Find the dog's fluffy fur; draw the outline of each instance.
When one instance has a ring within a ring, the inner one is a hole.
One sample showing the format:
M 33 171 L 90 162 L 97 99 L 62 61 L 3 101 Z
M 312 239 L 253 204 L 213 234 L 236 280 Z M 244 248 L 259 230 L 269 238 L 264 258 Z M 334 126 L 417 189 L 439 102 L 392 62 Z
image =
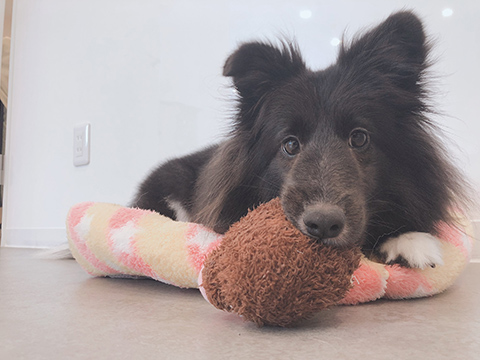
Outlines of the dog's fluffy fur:
M 414 14 L 405 11 L 393 14 L 378 26 L 358 36 L 348 44 L 342 44 L 336 63 L 323 70 L 313 71 L 307 68 L 295 44 L 284 42 L 279 46 L 263 42 L 251 42 L 241 45 L 226 61 L 223 74 L 231 78 L 238 93 L 238 109 L 230 136 L 224 142 L 187 156 L 172 160 L 154 170 L 140 186 L 132 206 L 154 210 L 175 219 L 199 222 L 223 233 L 249 209 L 280 195 L 286 215 L 301 231 L 321 241 L 340 246 L 360 245 L 368 252 L 384 252 L 390 261 L 421 267 L 442 260 L 428 258 L 419 263 L 407 260 L 405 254 L 382 248 L 386 241 L 408 232 L 436 233 L 435 224 L 441 221 L 450 221 L 449 210 L 464 198 L 462 179 L 449 161 L 435 128 L 427 116 L 430 112 L 425 85 L 429 46 L 421 21 Z

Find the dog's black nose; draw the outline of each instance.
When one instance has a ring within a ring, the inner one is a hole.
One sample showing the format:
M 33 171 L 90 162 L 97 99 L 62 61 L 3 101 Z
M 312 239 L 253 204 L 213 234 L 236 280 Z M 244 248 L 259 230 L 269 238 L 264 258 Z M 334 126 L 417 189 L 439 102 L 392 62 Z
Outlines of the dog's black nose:
M 306 209 L 303 215 L 303 219 L 308 235 L 320 239 L 334 238 L 340 235 L 344 228 L 345 224 L 345 215 L 341 208 L 335 205 L 325 204 L 312 206 Z

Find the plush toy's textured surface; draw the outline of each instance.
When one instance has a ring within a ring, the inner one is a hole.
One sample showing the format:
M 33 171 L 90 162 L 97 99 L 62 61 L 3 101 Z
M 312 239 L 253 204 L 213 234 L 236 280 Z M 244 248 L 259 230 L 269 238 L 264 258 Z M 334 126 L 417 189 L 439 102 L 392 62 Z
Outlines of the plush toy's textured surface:
M 197 281 L 199 272 L 206 256 L 221 240 L 221 236 L 197 224 L 177 222 L 157 213 L 144 210 L 128 208 L 112 204 L 87 202 L 76 205 L 70 209 L 67 218 L 67 234 L 72 254 L 81 266 L 90 274 L 94 276 L 127 277 L 136 277 L 143 276 L 181 287 L 198 287 Z
M 399 299 L 429 296 L 439 293 L 449 288 L 469 262 L 472 244 L 471 229 L 467 226 L 453 227 L 440 223 L 438 237 L 442 245 L 443 265 L 425 269 L 409 269 L 381 264 L 362 258 L 359 266 L 353 273 L 351 284 L 349 275 L 358 262 L 356 254 L 342 254 L 337 250 L 322 247 L 311 240 L 305 238 L 289 225 L 279 226 L 270 222 L 269 206 L 261 206 L 253 211 L 227 232 L 225 245 L 220 247 L 223 237 L 198 224 L 178 222 L 150 211 L 128 208 L 112 204 L 88 202 L 72 206 L 67 217 L 67 234 L 72 254 L 83 268 L 93 276 L 128 277 L 148 277 L 181 287 L 199 288 L 198 278 L 206 258 L 201 290 L 210 302 L 221 308 L 243 314 L 244 318 L 260 323 L 284 325 L 334 303 L 345 304 L 356 304 L 383 298 Z M 342 294 L 350 287 L 343 300 Z
M 352 276 L 359 264 L 361 253 L 359 249 L 340 249 L 320 244 L 304 235 L 287 220 L 280 205 L 280 201 L 277 199 L 260 206 L 231 227 L 224 237 L 220 246 L 207 257 L 202 275 L 202 285 L 209 301 L 218 308 L 236 313 L 260 325 L 266 324 L 271 325 L 288 326 L 340 301 L 351 287 Z

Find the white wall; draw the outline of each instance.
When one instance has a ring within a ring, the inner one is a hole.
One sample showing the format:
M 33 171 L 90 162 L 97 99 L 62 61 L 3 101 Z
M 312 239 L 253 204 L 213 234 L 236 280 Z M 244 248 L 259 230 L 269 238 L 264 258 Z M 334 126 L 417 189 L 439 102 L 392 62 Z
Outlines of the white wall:
M 64 241 L 64 218 L 69 207 L 76 202 L 89 200 L 125 203 L 132 197 L 136 185 L 152 166 L 162 160 L 191 151 L 219 139 L 226 132 L 231 108 L 229 82 L 221 77 L 222 63 L 238 42 L 254 38 L 269 38 L 283 34 L 295 36 L 304 52 L 308 64 L 315 68 L 326 66 L 335 59 L 336 48 L 329 43 L 347 28 L 347 37 L 359 29 L 381 20 L 393 11 L 404 7 L 416 9 L 426 21 L 429 32 L 437 37 L 436 53 L 442 58 L 436 68 L 444 77 L 440 85 L 438 99 L 443 109 L 453 117 L 441 119 L 462 150 L 451 148 L 475 183 L 480 184 L 480 143 L 477 139 L 480 129 L 478 112 L 479 54 L 479 1 L 451 1 L 454 12 L 450 18 L 443 17 L 444 1 L 356 1 L 216 0 L 192 1 L 170 0 L 159 1 L 115 0 L 16 0 L 13 17 L 12 51 L 8 114 L 5 203 L 2 244 L 12 246 L 51 246 Z M 90 166 L 75 168 L 72 164 L 73 125 L 91 122 L 92 144 Z M 300 18 L 301 10 L 311 10 L 311 18 Z

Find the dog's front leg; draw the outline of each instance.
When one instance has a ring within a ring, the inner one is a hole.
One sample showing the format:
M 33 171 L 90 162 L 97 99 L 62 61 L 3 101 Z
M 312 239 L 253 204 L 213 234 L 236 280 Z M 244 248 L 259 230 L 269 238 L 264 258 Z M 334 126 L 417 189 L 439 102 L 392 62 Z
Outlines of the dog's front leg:
M 399 264 L 403 266 L 422 269 L 428 267 L 434 267 L 438 265 L 443 265 L 440 240 L 428 233 L 418 232 L 409 232 L 386 240 L 379 248 L 379 253 L 386 264 Z

